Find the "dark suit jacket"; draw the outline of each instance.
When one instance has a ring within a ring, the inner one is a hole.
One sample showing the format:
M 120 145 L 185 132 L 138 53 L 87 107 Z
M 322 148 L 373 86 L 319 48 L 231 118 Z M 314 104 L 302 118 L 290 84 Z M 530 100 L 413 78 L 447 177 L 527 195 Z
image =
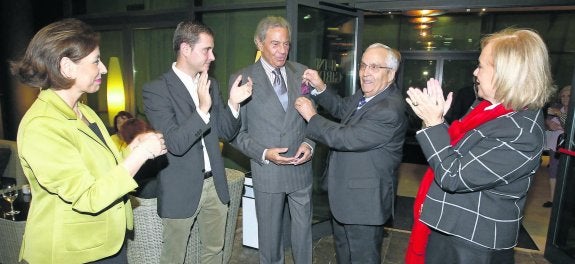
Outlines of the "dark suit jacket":
M 327 175 L 328 193 L 331 211 L 336 220 L 344 224 L 383 225 L 393 212 L 394 192 L 394 183 L 398 167 L 401 161 L 403 144 L 407 125 L 404 101 L 399 90 L 395 85 L 391 85 L 364 105 L 360 110 L 355 110 L 363 94 L 360 90 L 352 96 L 343 99 L 331 91 L 326 91 L 312 98 L 332 115 L 337 118 L 342 119 L 340 123 L 333 122 L 319 115 L 315 115 L 309 121 L 306 133 L 308 137 L 323 143 L 330 147 L 331 151 Z
M 452 234 L 485 247 L 497 249 L 511 248 L 517 244 L 517 239 L 528 189 L 532 184 L 533 177 L 540 164 L 540 158 L 543 148 L 544 137 L 543 114 L 538 110 L 526 110 L 511 113 L 490 121 L 467 133 L 454 147 L 450 147 L 450 140 L 446 125 L 437 125 L 420 131 L 416 137 L 435 174 L 435 184 L 431 185 L 423 205 L 421 221 L 432 227 L 445 233 Z
M 210 110 L 210 122 L 206 125 L 197 112 L 196 107 L 189 92 L 172 69 L 157 79 L 143 86 L 143 96 L 146 115 L 153 128 L 163 133 L 168 151 L 167 155 L 168 161 L 167 167 L 160 171 L 158 178 L 158 213 L 161 217 L 172 218 L 184 218 L 191 217 L 196 210 L 202 193 L 204 164 L 203 149 L 205 147 L 209 156 L 216 190 L 222 203 L 229 203 L 229 196 L 223 160 L 219 147 L 219 138 L 229 140 L 235 136 L 240 126 L 240 120 L 235 118 L 227 105 L 222 102 L 218 85 L 216 80 L 211 79 L 210 93 L 212 98 L 212 106 Z M 202 146 L 201 137 L 204 136 L 205 146 Z
M 261 160 L 264 149 L 278 147 L 285 147 L 290 148 L 284 156 L 293 156 L 301 144 L 305 141 L 313 147 L 315 143 L 305 137 L 306 122 L 297 111 L 294 106 L 294 100 L 302 94 L 300 90 L 303 72 L 307 67 L 301 64 L 288 61 L 285 65 L 287 75 L 288 101 L 287 111 L 284 110 L 260 61 L 241 70 L 230 78 L 231 84 L 238 74 L 242 74 L 244 80 L 251 76 L 253 83 L 253 92 L 251 98 L 243 104 L 240 110 L 242 126 L 237 136 L 231 144 L 251 159 L 251 167 L 255 190 L 273 193 L 296 191 L 310 185 L 312 181 L 312 172 L 311 161 L 297 166 L 289 165 L 278 166 L 272 163 L 263 164 Z

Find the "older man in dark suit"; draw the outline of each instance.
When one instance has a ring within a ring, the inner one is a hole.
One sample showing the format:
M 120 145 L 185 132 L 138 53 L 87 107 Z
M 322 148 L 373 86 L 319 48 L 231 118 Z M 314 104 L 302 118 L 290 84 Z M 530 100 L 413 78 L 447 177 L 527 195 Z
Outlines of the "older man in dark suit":
M 254 95 L 242 106 L 241 114 L 242 128 L 232 144 L 250 158 L 255 193 L 256 215 L 258 222 L 258 236 L 260 263 L 284 263 L 283 229 L 283 214 L 286 201 L 291 215 L 291 245 L 295 264 L 312 263 L 311 211 L 311 199 L 312 169 L 310 160 L 314 143 L 304 137 L 306 123 L 293 106 L 295 100 L 301 93 L 302 74 L 307 67 L 298 63 L 287 61 L 291 36 L 290 25 L 283 17 L 265 17 L 258 25 L 254 38 L 255 44 L 262 54 L 261 59 L 254 64 L 243 69 L 239 73 L 254 80 Z
M 303 76 L 305 82 L 314 87 L 311 98 L 326 109 L 331 115 L 342 121 L 338 123 L 318 115 L 310 99 L 302 96 L 296 100 L 295 107 L 308 122 L 306 135 L 310 138 L 326 144 L 331 150 L 327 174 L 327 183 L 330 208 L 333 215 L 333 229 L 338 263 L 380 263 L 384 224 L 392 214 L 397 169 L 401 161 L 404 138 L 407 124 L 404 101 L 399 90 L 393 83 L 394 77 L 399 65 L 400 57 L 398 52 L 382 44 L 376 43 L 368 47 L 364 53 L 359 68 L 359 74 L 362 90 L 349 97 L 342 98 L 332 91 L 326 91 L 326 86 L 316 70 L 306 70 Z
M 201 263 L 222 263 L 222 253 L 229 196 L 223 161 L 219 147 L 219 138 L 230 140 L 236 135 L 240 127 L 239 104 L 251 94 L 251 79 L 242 86 L 238 86 L 240 77 L 233 83 L 227 105 L 222 104 L 220 93 L 216 80 L 208 78 L 208 70 L 211 62 L 215 60 L 213 52 L 214 43 L 212 30 L 200 23 L 186 21 L 180 23 L 174 33 L 173 46 L 178 58 L 169 71 L 156 80 L 143 86 L 143 95 L 146 114 L 154 129 L 161 131 L 164 135 L 168 151 L 168 166 L 160 172 L 158 188 L 158 213 L 163 223 L 163 246 L 161 256 L 161 263 L 184 263 L 188 239 L 193 225 L 198 223 L 201 246 Z

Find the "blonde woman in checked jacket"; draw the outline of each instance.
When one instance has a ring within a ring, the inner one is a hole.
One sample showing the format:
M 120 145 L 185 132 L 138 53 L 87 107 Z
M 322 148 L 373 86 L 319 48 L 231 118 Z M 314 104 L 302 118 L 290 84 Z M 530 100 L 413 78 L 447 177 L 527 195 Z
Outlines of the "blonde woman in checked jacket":
M 498 263 L 514 263 L 513 249 L 517 243 L 527 193 L 539 164 L 544 142 L 544 121 L 541 109 L 553 92 L 547 48 L 539 35 L 531 30 L 507 29 L 488 36 L 482 40 L 482 50 L 477 68 L 473 73 L 477 79 L 476 83 L 478 95 L 483 101 L 475 103 L 471 110 L 461 119 L 454 122 L 449 127 L 442 119 L 449 108 L 452 100 L 451 93 L 445 99 L 439 82 L 431 79 L 424 89 L 409 88 L 407 102 L 427 126 L 415 135 L 430 165 L 415 202 L 422 201 L 414 207 L 415 221 L 406 258 L 406 263 Z

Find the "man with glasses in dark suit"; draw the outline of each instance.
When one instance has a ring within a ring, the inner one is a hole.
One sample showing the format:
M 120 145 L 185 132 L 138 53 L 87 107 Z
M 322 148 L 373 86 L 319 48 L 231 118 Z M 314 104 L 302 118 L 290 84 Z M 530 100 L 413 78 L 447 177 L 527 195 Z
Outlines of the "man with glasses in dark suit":
M 402 150 L 407 124 L 404 101 L 401 92 L 393 82 L 400 62 L 400 53 L 378 42 L 369 46 L 364 53 L 359 66 L 359 76 L 362 90 L 349 97 L 342 98 L 334 91 L 330 91 L 315 70 L 305 70 L 303 77 L 305 82 L 314 87 L 311 98 L 301 97 L 296 100 L 295 107 L 308 123 L 305 136 L 328 145 L 331 149 L 327 174 L 327 187 L 332 220 L 337 263 L 381 263 L 381 249 L 384 233 L 384 225 L 393 213 L 396 176 L 402 156 Z M 335 122 L 317 114 L 311 100 L 313 100 L 342 122 Z

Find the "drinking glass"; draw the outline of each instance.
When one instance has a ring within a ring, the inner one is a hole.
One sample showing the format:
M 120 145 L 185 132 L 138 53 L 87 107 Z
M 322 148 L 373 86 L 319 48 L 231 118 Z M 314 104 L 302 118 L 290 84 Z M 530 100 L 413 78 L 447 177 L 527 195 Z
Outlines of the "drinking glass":
M 18 190 L 16 186 L 16 184 L 7 184 L 9 185 L 5 185 L 3 190 L 2 191 L 2 197 L 7 201 L 10 203 L 10 211 L 5 213 L 5 215 L 9 216 L 13 216 L 19 213 L 20 213 L 20 211 L 14 210 L 13 203 L 16 199 L 18 195 Z

